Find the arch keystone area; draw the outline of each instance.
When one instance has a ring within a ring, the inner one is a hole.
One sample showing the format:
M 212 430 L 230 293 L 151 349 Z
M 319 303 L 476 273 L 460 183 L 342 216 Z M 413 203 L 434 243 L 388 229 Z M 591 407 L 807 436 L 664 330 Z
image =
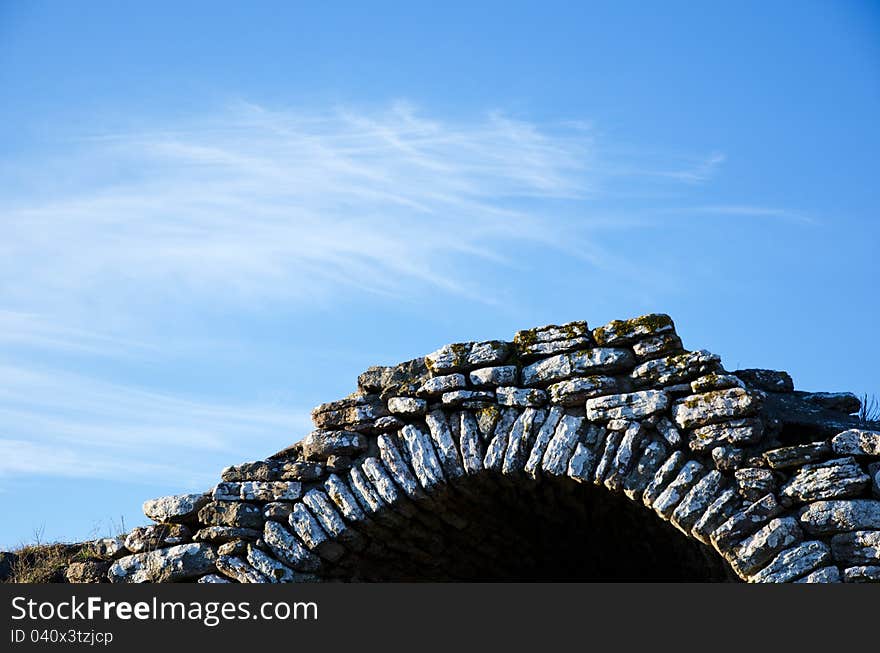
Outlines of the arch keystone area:
M 372 367 L 359 376 L 355 393 L 313 409 L 314 432 L 264 460 L 229 466 L 210 492 L 159 498 L 144 503 L 144 513 L 157 524 L 136 529 L 123 538 L 95 542 L 105 562 L 91 561 L 110 582 L 197 581 L 201 583 L 423 580 L 593 579 L 738 580 L 753 582 L 876 582 L 880 580 L 880 426 L 857 418 L 860 402 L 850 393 L 799 393 L 786 372 L 750 369 L 727 372 L 716 354 L 685 350 L 669 315 L 648 315 L 591 329 L 583 321 L 519 331 L 512 340 L 449 344 L 426 356 L 389 367 Z M 70 566 L 68 578 L 86 575 Z

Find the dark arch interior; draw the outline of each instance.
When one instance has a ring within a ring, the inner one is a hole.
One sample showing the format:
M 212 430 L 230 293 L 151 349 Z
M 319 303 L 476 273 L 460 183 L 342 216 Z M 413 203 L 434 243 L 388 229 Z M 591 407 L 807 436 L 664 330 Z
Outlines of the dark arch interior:
M 384 581 L 603 581 L 735 581 L 735 574 L 713 550 L 688 537 L 644 507 L 602 487 L 561 479 L 509 478 L 485 474 L 440 491 L 427 501 L 407 502 L 395 511 L 387 510 L 373 517 L 373 525 L 362 528 L 371 545 L 357 553 L 351 552 L 337 565 L 335 573 L 345 580 Z

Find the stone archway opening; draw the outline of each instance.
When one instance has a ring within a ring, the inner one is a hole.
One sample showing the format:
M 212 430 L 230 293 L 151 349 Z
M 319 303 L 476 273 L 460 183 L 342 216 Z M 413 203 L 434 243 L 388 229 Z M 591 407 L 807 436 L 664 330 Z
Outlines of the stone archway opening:
M 468 479 L 456 488 L 444 488 L 428 499 L 409 503 L 402 511 L 386 509 L 373 517 L 373 525 L 364 528 L 373 544 L 372 550 L 351 553 L 338 567 L 342 580 L 393 581 L 673 581 L 725 582 L 738 580 L 727 564 L 714 551 L 685 535 L 647 509 L 601 487 L 560 479 L 511 478 L 490 475 Z M 344 576 L 346 569 L 357 572 L 352 576 Z M 447 519 L 437 519 L 438 510 Z

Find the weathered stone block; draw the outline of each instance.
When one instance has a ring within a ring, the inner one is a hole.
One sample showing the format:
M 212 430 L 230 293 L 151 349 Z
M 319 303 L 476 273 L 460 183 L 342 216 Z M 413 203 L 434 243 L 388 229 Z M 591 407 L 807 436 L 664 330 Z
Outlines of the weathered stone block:
M 636 420 L 665 410 L 668 405 L 668 397 L 663 391 L 649 390 L 639 392 L 611 395 L 588 399 L 586 403 L 587 417 L 592 421 L 619 419 Z
M 831 443 L 833 451 L 838 454 L 849 455 L 859 455 L 880 456 L 880 431 L 867 430 L 863 429 L 850 429 L 837 435 L 832 438 Z
M 801 502 L 856 496 L 862 492 L 868 484 L 870 479 L 852 457 L 847 457 L 803 466 L 781 489 L 781 494 Z
M 184 494 L 161 497 L 143 502 L 143 513 L 149 518 L 157 522 L 187 522 L 195 518 L 198 510 L 210 500 L 210 495 L 206 493 L 199 493 L 195 494 Z
M 725 390 L 720 390 L 687 397 L 676 401 L 672 407 L 672 415 L 678 426 L 685 429 L 698 427 L 713 423 L 751 416 L 760 408 L 760 402 L 756 396 L 741 388 L 732 388 Z
M 880 565 L 880 530 L 860 530 L 834 535 L 831 539 L 831 550 L 835 560 L 848 566 L 855 565 Z
M 665 314 L 649 314 L 626 320 L 614 320 L 605 325 L 594 330 L 593 335 L 597 343 L 601 345 L 624 345 L 651 336 L 674 333 L 675 328 L 671 317 Z
M 809 532 L 815 534 L 823 534 L 846 531 L 880 529 L 880 501 L 865 499 L 851 499 L 849 500 L 835 500 L 817 501 L 804 507 L 799 516 L 802 526 Z

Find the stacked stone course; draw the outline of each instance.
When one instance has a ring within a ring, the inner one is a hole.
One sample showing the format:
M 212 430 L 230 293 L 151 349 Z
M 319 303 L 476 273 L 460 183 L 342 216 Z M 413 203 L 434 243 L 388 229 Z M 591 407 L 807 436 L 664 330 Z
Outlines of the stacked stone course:
M 268 459 L 226 467 L 218 484 L 207 493 L 165 497 L 144 503 L 144 512 L 157 525 L 136 529 L 120 540 L 104 540 L 99 544 L 114 561 L 105 575 L 112 582 L 302 582 L 330 580 L 517 578 L 517 568 L 497 552 L 515 547 L 524 566 L 533 562 L 534 546 L 507 525 L 495 501 L 551 522 L 562 514 L 575 521 L 590 512 L 567 487 L 592 486 L 640 507 L 646 520 L 662 520 L 739 579 L 752 582 L 880 582 L 880 432 L 857 423 L 858 400 L 848 393 L 797 393 L 787 373 L 767 370 L 725 371 L 717 354 L 685 350 L 669 315 L 648 315 L 591 329 L 583 321 L 519 331 L 512 340 L 449 344 L 422 358 L 389 367 L 372 367 L 358 377 L 358 390 L 347 398 L 320 405 L 311 413 L 317 430 Z

